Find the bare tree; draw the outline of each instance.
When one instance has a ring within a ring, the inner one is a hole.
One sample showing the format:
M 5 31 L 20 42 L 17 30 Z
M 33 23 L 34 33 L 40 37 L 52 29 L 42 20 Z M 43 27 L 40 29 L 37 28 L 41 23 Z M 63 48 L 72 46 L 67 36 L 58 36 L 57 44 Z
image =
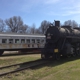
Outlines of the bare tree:
M 39 28 L 36 28 L 35 33 L 37 34 L 41 34 L 41 33 Z
M 78 23 L 77 22 L 73 20 L 72 23 L 73 28 L 78 27 Z
M 18 33 L 26 33 L 27 29 L 28 29 L 28 25 L 24 24 L 24 25 L 20 27 Z
M 35 34 L 36 30 L 36 28 L 35 24 L 33 24 L 30 29 L 30 34 Z
M 5 20 L 6 24 L 7 25 L 9 30 L 12 32 L 17 32 L 15 33 L 21 32 L 22 33 L 26 31 L 27 27 L 27 25 L 24 25 L 22 20 L 20 16 L 16 17 L 18 16 L 14 16 L 10 18 Z
M 67 21 L 66 22 L 65 20 L 64 25 L 69 26 L 71 26 L 73 28 L 78 27 L 78 23 L 76 21 L 72 20 L 73 21 L 69 20 Z
M 42 21 L 40 26 L 39 29 L 42 34 L 44 34 L 47 28 L 49 27 L 50 23 L 51 22 L 45 20 L 43 21 Z
M 6 27 L 5 28 L 5 24 L 3 20 L 1 18 L 0 20 L 0 32 L 4 32 Z

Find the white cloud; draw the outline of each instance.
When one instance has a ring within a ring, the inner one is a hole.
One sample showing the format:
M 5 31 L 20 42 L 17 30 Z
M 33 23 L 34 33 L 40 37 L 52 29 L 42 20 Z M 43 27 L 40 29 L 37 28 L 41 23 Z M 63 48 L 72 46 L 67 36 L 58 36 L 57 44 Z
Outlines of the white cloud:
M 64 15 L 63 13 L 62 16 L 66 16 L 73 15 L 80 15 L 80 1 L 75 3 L 73 3 L 70 7 L 70 5 L 67 7 L 62 8 L 62 9 L 64 12 L 63 11 Z M 76 1 L 77 0 L 75 0 L 75 1 Z
M 40 6 L 44 6 L 46 7 L 51 6 L 61 0 L 23 0 L 23 3 L 20 4 L 21 6 L 20 10 L 27 12 L 25 11 L 30 11 L 32 8 L 36 8 Z M 43 7 L 43 8 L 44 8 L 45 7 Z
M 36 10 L 41 11 L 42 14 L 45 15 L 43 14 L 50 16 L 66 16 L 75 15 L 79 15 L 80 13 L 80 0 L 66 0 L 68 1 L 62 0 L 23 0 L 22 3 L 19 3 L 20 7 L 19 10 L 23 12 L 30 13 L 32 13 L 32 10 Z M 38 10 L 39 5 L 41 8 Z
M 75 15 L 80 15 L 80 0 L 75 1 L 77 0 L 66 0 L 68 1 L 61 0 L 60 4 L 56 5 L 49 5 L 51 6 L 49 7 L 54 9 L 49 9 L 49 12 L 45 14 L 48 14 L 46 15 L 57 16 L 68 16 L 72 15 L 70 16 Z
M 78 11 L 68 11 L 62 14 L 62 16 L 66 16 L 75 15 L 80 15 L 80 11 L 76 10 Z

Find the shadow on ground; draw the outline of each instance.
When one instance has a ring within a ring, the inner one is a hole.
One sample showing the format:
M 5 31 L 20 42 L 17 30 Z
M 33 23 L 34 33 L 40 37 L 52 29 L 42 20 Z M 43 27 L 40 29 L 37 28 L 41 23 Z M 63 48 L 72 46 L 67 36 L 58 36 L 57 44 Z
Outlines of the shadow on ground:
M 60 57 L 62 58 L 58 61 L 54 60 L 48 60 L 51 61 L 45 64 L 41 65 L 40 65 L 36 67 L 30 68 L 28 69 L 37 69 L 48 66 L 49 67 L 54 67 L 65 63 L 68 62 L 76 60 L 79 60 L 80 58 L 80 56 L 75 56 L 77 57 L 66 58 Z M 22 63 L 18 69 L 21 68 L 26 67 L 26 63 L 23 63 L 23 65 Z M 25 64 L 25 65 L 24 66 L 24 64 Z

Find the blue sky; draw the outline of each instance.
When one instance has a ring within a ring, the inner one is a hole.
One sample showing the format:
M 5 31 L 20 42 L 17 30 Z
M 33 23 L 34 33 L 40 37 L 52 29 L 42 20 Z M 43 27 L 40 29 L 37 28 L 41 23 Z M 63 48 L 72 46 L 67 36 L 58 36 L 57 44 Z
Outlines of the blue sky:
M 52 22 L 55 20 L 60 20 L 61 22 L 62 23 L 67 20 L 75 20 L 79 25 L 80 23 L 80 0 L 0 0 L 0 18 L 4 20 L 14 16 L 21 16 L 22 19 L 24 23 L 30 26 L 33 24 L 35 24 L 37 28 L 38 27 L 39 27 L 42 21 L 45 20 Z

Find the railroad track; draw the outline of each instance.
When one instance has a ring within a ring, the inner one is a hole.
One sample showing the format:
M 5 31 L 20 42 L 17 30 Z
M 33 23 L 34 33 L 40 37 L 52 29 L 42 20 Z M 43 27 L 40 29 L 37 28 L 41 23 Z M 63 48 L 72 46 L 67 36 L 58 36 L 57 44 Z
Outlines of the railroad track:
M 24 63 L 16 64 L 2 67 L 0 67 L 0 72 L 1 70 L 0 75 L 0 77 L 3 76 L 13 73 L 14 73 L 27 69 L 36 67 L 43 64 L 47 63 L 49 61 L 47 61 L 40 59 L 38 60 L 32 61 Z M 10 69 L 12 67 L 17 66 L 21 66 L 22 64 L 22 67 L 17 69 L 11 70 L 4 72 L 4 69 Z

